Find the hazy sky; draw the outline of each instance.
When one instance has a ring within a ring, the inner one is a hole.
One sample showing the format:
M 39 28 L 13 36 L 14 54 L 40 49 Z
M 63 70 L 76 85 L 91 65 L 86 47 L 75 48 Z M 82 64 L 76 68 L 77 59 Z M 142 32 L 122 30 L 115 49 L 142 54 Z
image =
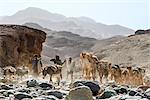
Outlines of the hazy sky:
M 118 24 L 124 26 L 129 27 L 136 30 L 137 29 L 145 29 L 150 28 L 150 0 L 0 0 L 0 16 L 9 15 L 11 15 L 18 11 L 24 9 L 28 7 L 36 7 L 40 8 L 45 9 L 53 13 L 57 13 L 62 14 L 68 17 L 77 17 L 84 16 L 89 17 L 99 22 L 106 24 Z

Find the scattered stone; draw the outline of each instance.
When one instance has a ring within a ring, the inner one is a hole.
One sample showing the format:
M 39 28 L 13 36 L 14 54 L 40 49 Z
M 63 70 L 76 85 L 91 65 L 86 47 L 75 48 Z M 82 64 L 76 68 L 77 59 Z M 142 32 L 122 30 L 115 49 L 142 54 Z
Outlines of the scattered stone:
M 134 96 L 138 94 L 138 92 L 134 90 L 129 90 L 129 96 Z
M 5 100 L 5 96 L 0 96 L 0 100 Z
M 9 86 L 5 85 L 1 85 L 1 89 L 7 90 L 14 89 Z
M 28 80 L 27 83 L 27 87 L 34 87 L 38 85 L 37 81 L 33 79 L 32 80 Z
M 150 88 L 146 90 L 145 93 L 146 98 L 150 99 Z
M 5 91 L 4 93 L 3 91 L 3 96 L 8 97 L 9 97 L 10 94 L 14 94 L 14 92 L 12 91 Z
M 80 86 L 75 88 L 74 88 L 70 90 L 69 94 L 66 96 L 65 100 L 93 100 L 92 93 L 92 92 L 89 87 L 85 86 Z
M 37 92 L 32 92 L 29 94 L 33 97 L 38 97 L 39 96 Z
M 29 94 L 31 91 L 32 90 L 26 89 L 21 89 L 17 92 L 21 92 Z
M 117 87 L 113 89 L 115 90 L 117 94 L 127 94 L 128 92 L 127 88 L 125 87 L 118 87 L 120 88 Z
M 2 94 L 8 90 L 0 90 L 0 94 Z
M 26 98 L 32 99 L 32 98 L 29 94 L 23 93 L 16 93 L 14 96 L 16 97 L 14 98 L 20 100 Z
M 105 91 L 100 95 L 102 96 L 98 96 L 95 98 L 100 99 L 104 99 L 109 98 L 113 96 L 116 96 L 117 94 L 115 91 L 111 90 L 107 91 L 109 90 Z
M 134 96 L 124 95 L 118 100 L 140 100 L 143 99 L 139 96 Z
M 34 98 L 34 100 L 59 100 L 54 96 L 39 96 L 41 97 Z
M 59 99 L 63 99 L 63 93 L 62 93 L 59 91 L 51 91 L 47 92 L 47 95 L 52 95 L 58 98 Z
M 79 86 L 83 86 L 84 83 L 86 83 L 86 81 L 77 81 L 75 82 L 71 84 L 70 83 L 70 88 L 74 88 Z
M 40 88 L 48 90 L 53 88 L 55 87 L 51 84 L 47 83 L 42 83 L 38 85 L 40 86 L 38 87 L 42 87 Z

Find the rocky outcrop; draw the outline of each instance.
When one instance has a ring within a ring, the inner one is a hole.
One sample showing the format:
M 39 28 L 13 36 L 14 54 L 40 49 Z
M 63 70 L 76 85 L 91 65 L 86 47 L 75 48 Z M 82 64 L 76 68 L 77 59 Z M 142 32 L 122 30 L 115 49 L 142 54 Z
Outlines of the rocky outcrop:
M 135 35 L 148 34 L 150 33 L 150 29 L 148 30 L 137 30 L 135 33 Z
M 16 25 L 0 25 L 0 65 L 1 67 L 9 65 L 14 65 L 19 66 L 25 64 L 23 65 L 28 65 L 30 62 L 31 57 L 35 55 L 33 54 L 37 54 L 40 55 L 42 50 L 42 43 L 45 41 L 46 37 L 46 33 L 40 30 L 35 29 L 24 26 Z
M 139 30 L 135 31 L 135 34 L 127 36 L 129 37 L 137 35 L 150 34 L 150 29 L 146 30 Z

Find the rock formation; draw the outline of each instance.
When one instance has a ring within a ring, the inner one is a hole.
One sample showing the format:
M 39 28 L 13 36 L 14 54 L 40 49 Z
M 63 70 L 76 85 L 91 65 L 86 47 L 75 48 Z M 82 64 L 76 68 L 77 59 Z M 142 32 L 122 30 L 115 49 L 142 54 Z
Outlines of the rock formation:
M 35 29 L 24 26 L 16 25 L 0 25 L 0 67 L 8 66 L 9 65 L 14 65 L 18 66 L 31 64 L 30 63 L 30 59 L 36 54 L 41 55 L 42 47 L 42 43 L 45 42 L 46 37 L 46 33 L 40 30 Z

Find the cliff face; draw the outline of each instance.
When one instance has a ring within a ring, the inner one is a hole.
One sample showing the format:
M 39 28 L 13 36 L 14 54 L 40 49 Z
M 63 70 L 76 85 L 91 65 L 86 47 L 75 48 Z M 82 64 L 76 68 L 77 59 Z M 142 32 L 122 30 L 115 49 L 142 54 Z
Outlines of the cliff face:
M 1 67 L 9 65 L 13 65 L 14 64 L 18 66 L 23 65 L 28 65 L 30 62 L 30 60 L 34 55 L 35 54 L 41 55 L 42 47 L 42 43 L 45 42 L 46 37 L 46 33 L 42 31 L 35 29 L 24 26 L 16 25 L 0 25 L 0 65 Z

